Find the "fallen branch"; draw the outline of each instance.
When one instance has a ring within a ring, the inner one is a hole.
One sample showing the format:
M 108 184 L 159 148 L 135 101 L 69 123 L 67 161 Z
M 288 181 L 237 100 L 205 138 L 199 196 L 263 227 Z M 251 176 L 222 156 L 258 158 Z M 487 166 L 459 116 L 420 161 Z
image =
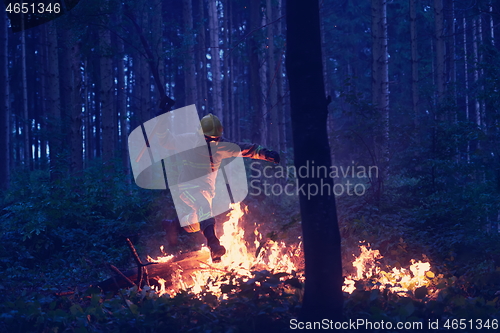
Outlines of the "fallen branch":
M 187 275 L 202 268 L 202 263 L 208 266 L 211 266 L 206 262 L 210 260 L 210 255 L 208 251 L 196 251 L 177 255 L 167 262 L 149 262 L 143 265 L 144 269 L 148 265 L 148 271 L 143 273 L 143 278 L 154 279 L 162 278 L 167 281 L 170 282 L 174 273 L 180 269 L 183 275 Z M 105 292 L 111 291 L 115 292 L 122 288 L 127 288 L 136 284 L 131 281 L 136 281 L 138 277 L 138 269 L 131 269 L 115 276 L 99 283 L 98 286 Z M 215 269 L 215 267 L 209 267 Z
M 136 286 L 137 285 L 133 282 L 123 273 L 117 268 L 113 265 L 112 264 L 108 264 L 108 266 L 111 270 L 117 274 L 128 283 L 130 284 L 130 287 Z

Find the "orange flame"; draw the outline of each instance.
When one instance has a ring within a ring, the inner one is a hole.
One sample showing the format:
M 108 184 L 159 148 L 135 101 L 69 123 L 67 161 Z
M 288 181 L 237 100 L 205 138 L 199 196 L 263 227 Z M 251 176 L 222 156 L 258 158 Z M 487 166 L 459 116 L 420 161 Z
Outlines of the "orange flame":
M 392 268 L 392 270 L 386 271 L 381 270 L 377 261 L 383 257 L 378 250 L 371 250 L 369 246 L 360 245 L 361 253 L 352 264 L 356 269 L 356 273 L 351 275 L 345 279 L 343 290 L 346 292 L 351 293 L 356 289 L 355 284 L 355 280 L 367 279 L 371 279 L 374 284 L 379 284 L 381 290 L 388 289 L 393 292 L 398 293 L 416 289 L 417 287 L 429 285 L 430 281 L 427 277 L 434 275 L 430 272 L 430 263 L 426 262 L 411 260 L 411 264 L 409 268 Z
M 222 225 L 223 233 L 220 239 L 221 244 L 225 247 L 227 252 L 221 259 L 221 263 L 210 263 L 200 262 L 200 269 L 189 274 L 189 278 L 184 277 L 180 268 L 176 270 L 171 278 L 173 287 L 168 293 L 173 294 L 181 290 L 191 289 L 195 294 L 205 291 L 221 296 L 220 288 L 222 277 L 230 272 L 243 277 L 250 277 L 252 269 L 275 271 L 290 273 L 299 269 L 292 257 L 300 257 L 299 248 L 292 252 L 285 242 L 276 242 L 272 240 L 263 241 L 263 236 L 258 230 L 254 230 L 255 240 L 252 244 L 257 248 L 262 247 L 257 257 L 249 248 L 245 239 L 245 231 L 240 222 L 243 215 L 248 212 L 248 208 L 240 203 L 231 204 L 231 210 L 228 214 L 229 219 Z M 153 259 L 148 256 L 148 260 L 158 262 L 168 262 L 175 256 L 171 255 Z M 160 294 L 165 293 L 165 280 L 161 281 L 161 290 L 156 289 Z M 203 247 L 201 251 L 209 251 L 207 247 Z M 207 283 L 210 279 L 211 283 Z
M 260 248 L 257 258 L 247 245 L 245 238 L 245 231 L 241 224 L 241 218 L 248 212 L 248 208 L 240 203 L 230 205 L 232 209 L 227 215 L 229 219 L 223 225 L 223 233 L 219 240 L 227 251 L 220 263 L 199 262 L 201 268 L 186 275 L 179 266 L 171 276 L 172 288 L 166 291 L 166 283 L 165 279 L 159 279 L 160 287 L 155 290 L 161 295 L 166 293 L 173 295 L 180 291 L 189 289 L 196 294 L 204 292 L 210 292 L 217 296 L 225 298 L 220 289 L 224 276 L 230 273 L 249 278 L 252 270 L 265 270 L 290 273 L 299 270 L 299 260 L 302 256 L 301 244 L 295 247 L 288 246 L 285 242 L 266 239 L 256 228 L 253 232 L 255 239 L 252 244 L 256 249 Z M 411 265 L 406 268 L 393 268 L 386 271 L 381 269 L 379 261 L 383 257 L 378 250 L 373 250 L 369 246 L 360 245 L 361 254 L 353 260 L 352 264 L 355 269 L 354 273 L 345 278 L 343 291 L 351 293 L 356 289 L 355 284 L 357 280 L 371 280 L 376 287 L 382 290 L 387 289 L 395 293 L 406 292 L 421 286 L 427 286 L 430 282 L 429 277 L 433 276 L 428 262 L 411 260 Z M 153 260 L 148 256 L 148 260 L 158 262 L 168 262 L 173 259 L 175 255 L 167 255 Z M 206 251 L 208 256 L 209 249 L 203 246 L 202 251 Z

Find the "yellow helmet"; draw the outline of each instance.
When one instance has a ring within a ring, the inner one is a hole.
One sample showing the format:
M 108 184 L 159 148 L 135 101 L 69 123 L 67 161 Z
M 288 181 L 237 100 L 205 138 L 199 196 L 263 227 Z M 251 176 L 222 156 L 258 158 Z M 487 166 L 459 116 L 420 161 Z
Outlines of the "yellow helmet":
M 201 120 L 201 125 L 203 132 L 206 136 L 215 137 L 219 137 L 221 136 L 223 131 L 223 127 L 218 117 L 210 113 L 208 115 L 204 116 Z

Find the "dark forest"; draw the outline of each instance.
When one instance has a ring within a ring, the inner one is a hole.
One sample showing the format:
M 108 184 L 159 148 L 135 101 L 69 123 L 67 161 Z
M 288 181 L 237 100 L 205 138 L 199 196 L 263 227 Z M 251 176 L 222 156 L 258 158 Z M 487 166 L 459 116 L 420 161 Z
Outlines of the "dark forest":
M 500 324 L 500 3 L 492 0 L 336 0 L 47 0 L 20 2 L 5 0 L 0 15 L 0 316 L 0 332 L 278 332 L 300 329 L 325 329 L 357 332 L 498 331 Z M 193 139 L 203 162 L 191 160 L 178 148 Z

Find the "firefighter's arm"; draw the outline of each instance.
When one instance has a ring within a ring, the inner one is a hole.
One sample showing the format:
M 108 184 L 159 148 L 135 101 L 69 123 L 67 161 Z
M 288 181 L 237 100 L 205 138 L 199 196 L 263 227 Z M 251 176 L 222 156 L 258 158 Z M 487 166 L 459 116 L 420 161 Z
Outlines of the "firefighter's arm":
M 279 165 L 280 161 L 280 156 L 278 152 L 264 148 L 258 144 L 238 143 L 239 147 L 240 146 L 242 157 L 248 157 L 253 159 L 257 159 L 269 161 Z

